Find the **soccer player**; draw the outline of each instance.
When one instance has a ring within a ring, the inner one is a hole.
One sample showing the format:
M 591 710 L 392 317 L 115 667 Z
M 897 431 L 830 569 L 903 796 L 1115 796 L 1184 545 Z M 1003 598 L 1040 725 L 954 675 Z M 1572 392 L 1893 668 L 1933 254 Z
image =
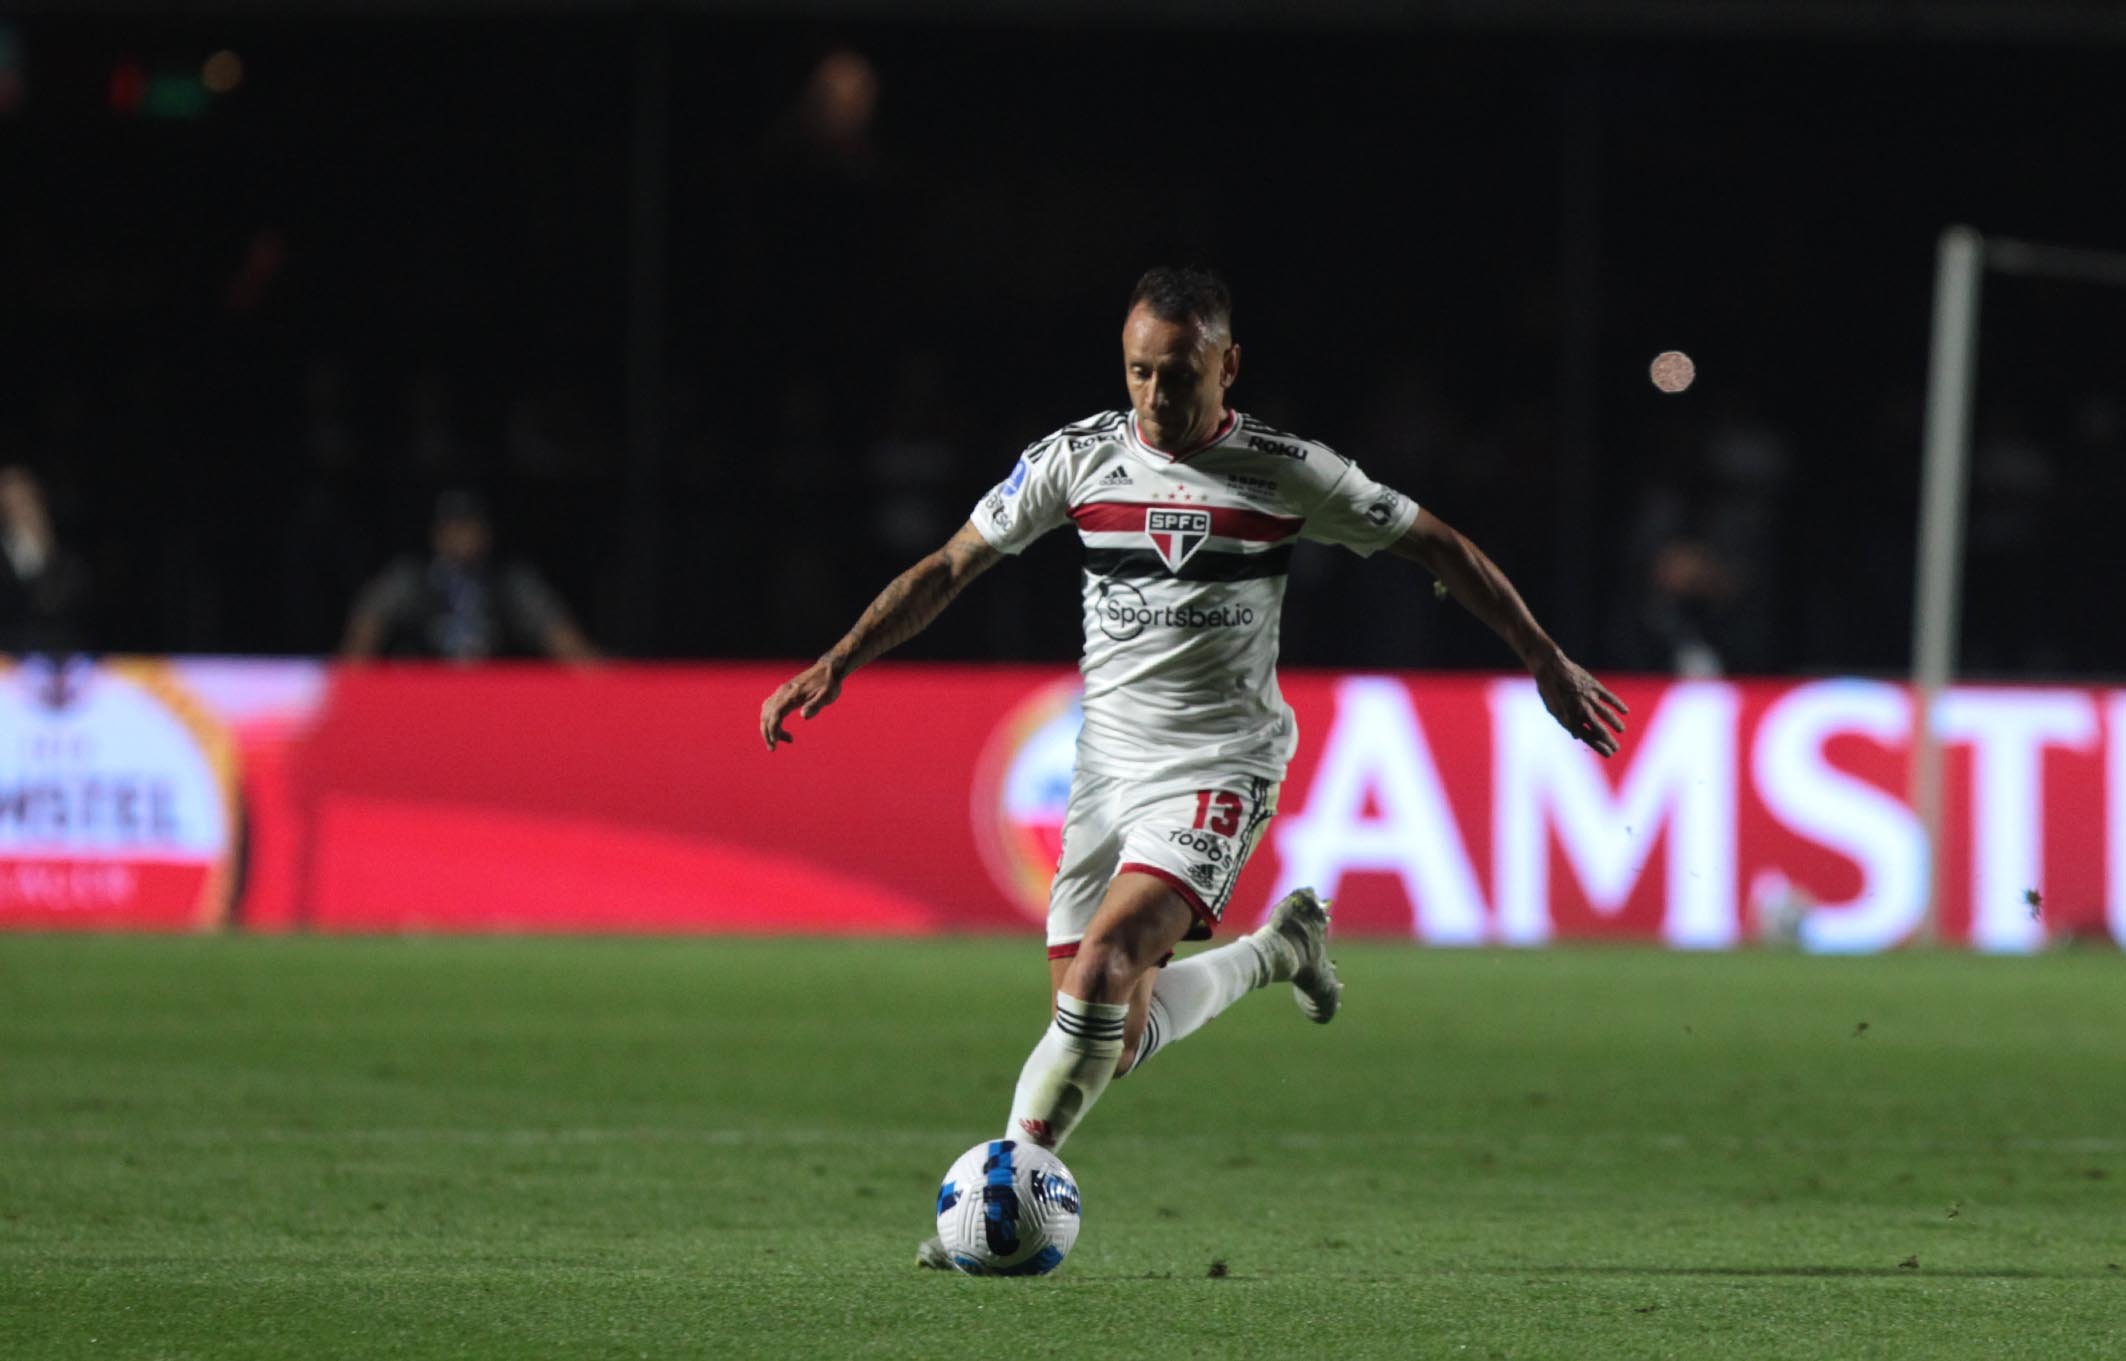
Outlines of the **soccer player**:
M 1275 679 L 1281 605 L 1293 544 L 1302 538 L 1415 560 L 1507 643 L 1533 675 L 1548 710 L 1568 732 L 1606 757 L 1616 752 L 1625 706 L 1546 636 L 1506 577 L 1466 537 L 1322 444 L 1278 431 L 1226 405 L 1241 365 L 1227 286 L 1205 270 L 1154 268 L 1135 285 L 1121 338 L 1130 410 L 1104 412 L 1033 443 L 950 541 L 894 580 L 836 645 L 764 701 L 759 728 L 768 748 L 793 740 L 784 725 L 793 711 L 810 720 L 837 698 L 848 675 L 919 632 L 977 575 L 1049 531 L 1073 522 L 1085 546 L 1082 723 L 1047 927 L 1053 1019 L 1023 1066 L 1003 1136 L 1059 1148 L 1113 1079 L 1203 1026 L 1239 997 L 1275 982 L 1290 982 L 1304 1015 L 1326 1024 L 1339 1008 L 1341 984 L 1326 953 L 1328 906 L 1309 888 L 1288 895 L 1255 933 L 1162 968 L 1179 942 L 1209 938 L 1274 807 L 1297 731 Z M 934 1239 L 918 1251 L 923 1265 L 949 1265 Z

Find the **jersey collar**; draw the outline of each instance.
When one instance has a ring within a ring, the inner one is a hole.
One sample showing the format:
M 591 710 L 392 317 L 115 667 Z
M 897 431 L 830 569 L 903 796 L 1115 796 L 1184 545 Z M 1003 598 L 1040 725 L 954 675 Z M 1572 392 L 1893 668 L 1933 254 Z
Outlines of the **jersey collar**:
M 1224 419 L 1210 437 L 1181 453 L 1170 453 L 1153 445 L 1140 434 L 1136 413 L 1132 410 L 1128 416 L 1128 429 L 1132 442 L 1140 449 L 1158 458 L 1172 462 L 1182 462 L 1226 439 L 1237 428 L 1240 417 L 1236 410 L 1228 408 L 1225 413 Z

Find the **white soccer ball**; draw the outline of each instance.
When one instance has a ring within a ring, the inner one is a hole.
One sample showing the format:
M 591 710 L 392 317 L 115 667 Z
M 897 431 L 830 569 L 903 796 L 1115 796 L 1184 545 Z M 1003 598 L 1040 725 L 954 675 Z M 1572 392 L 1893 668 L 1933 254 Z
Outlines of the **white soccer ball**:
M 1032 1143 L 1006 1139 L 977 1144 L 956 1161 L 946 1175 L 937 1198 L 937 1230 L 947 1253 L 958 1270 L 973 1275 L 1039 1275 L 1055 1271 L 1073 1247 L 1081 1224 L 1080 1196 L 1074 1176 L 1053 1152 Z

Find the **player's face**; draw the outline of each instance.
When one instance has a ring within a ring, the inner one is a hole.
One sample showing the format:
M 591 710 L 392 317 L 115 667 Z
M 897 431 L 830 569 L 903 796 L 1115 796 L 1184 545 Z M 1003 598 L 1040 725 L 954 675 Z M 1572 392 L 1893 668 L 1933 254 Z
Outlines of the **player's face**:
M 1162 320 L 1141 304 L 1130 312 L 1122 335 L 1126 380 L 1142 435 L 1158 448 L 1178 452 L 1207 440 L 1224 420 L 1226 391 L 1237 376 L 1240 348 L 1224 336 L 1208 334 L 1199 326 Z

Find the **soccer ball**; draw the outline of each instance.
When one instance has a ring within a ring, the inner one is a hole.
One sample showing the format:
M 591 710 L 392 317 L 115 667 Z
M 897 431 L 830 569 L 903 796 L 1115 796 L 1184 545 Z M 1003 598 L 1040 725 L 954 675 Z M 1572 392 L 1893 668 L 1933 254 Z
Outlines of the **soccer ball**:
M 950 1260 L 961 1272 L 974 1275 L 1041 1275 L 1057 1269 L 1073 1246 L 1080 1228 L 1080 1196 L 1074 1176 L 1053 1152 L 1034 1144 L 1006 1139 L 978 1144 L 960 1157 L 947 1172 L 937 1197 L 937 1230 Z

